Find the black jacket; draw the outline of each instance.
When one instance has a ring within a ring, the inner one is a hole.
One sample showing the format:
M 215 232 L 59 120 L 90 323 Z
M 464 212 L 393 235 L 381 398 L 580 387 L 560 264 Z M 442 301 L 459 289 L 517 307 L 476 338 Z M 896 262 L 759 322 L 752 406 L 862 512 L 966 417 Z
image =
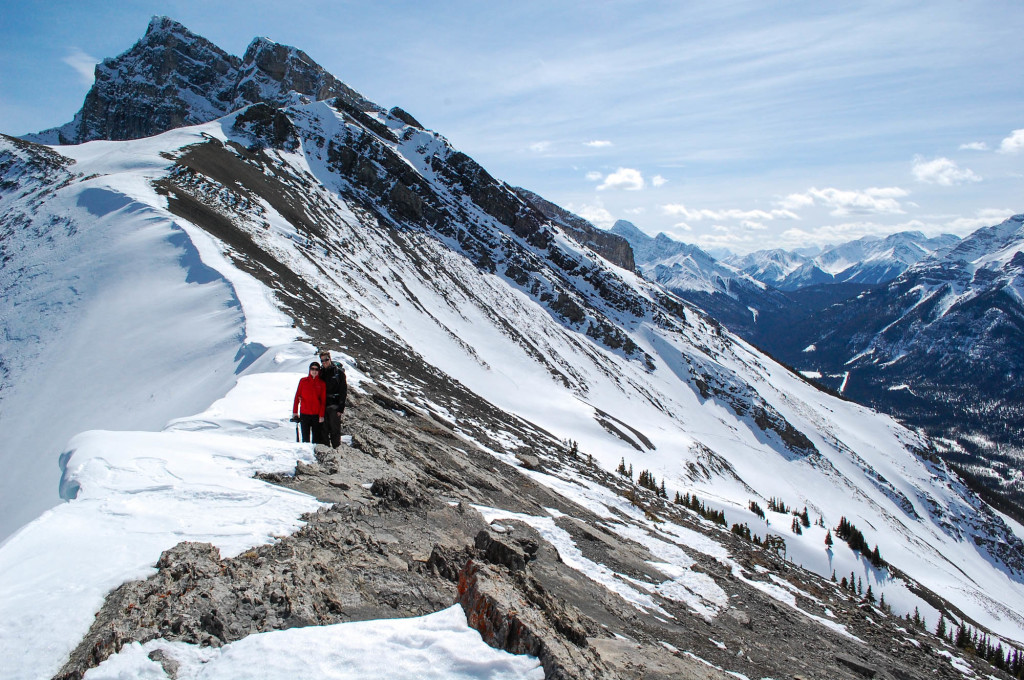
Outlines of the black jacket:
M 337 406 L 340 412 L 344 411 L 347 394 L 347 381 L 344 369 L 341 365 L 332 362 L 330 366 L 323 366 L 320 373 L 320 377 L 326 384 L 326 402 L 327 406 Z

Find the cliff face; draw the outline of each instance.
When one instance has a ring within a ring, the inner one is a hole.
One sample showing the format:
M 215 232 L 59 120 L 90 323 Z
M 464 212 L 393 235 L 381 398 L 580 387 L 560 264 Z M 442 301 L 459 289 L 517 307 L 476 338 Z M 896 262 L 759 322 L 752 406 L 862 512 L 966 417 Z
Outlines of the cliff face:
M 82 108 L 70 123 L 25 137 L 30 141 L 52 144 L 76 144 L 99 139 L 120 140 L 144 138 L 176 128 L 210 121 L 250 104 L 263 102 L 277 106 L 304 100 L 313 101 L 342 96 L 354 103 L 365 103 L 359 95 L 328 73 L 302 51 L 261 38 L 254 39 L 242 58 L 231 55 L 167 17 L 155 17 L 150 23 L 144 36 L 131 48 L 117 57 L 106 59 L 96 67 L 94 85 L 87 94 Z

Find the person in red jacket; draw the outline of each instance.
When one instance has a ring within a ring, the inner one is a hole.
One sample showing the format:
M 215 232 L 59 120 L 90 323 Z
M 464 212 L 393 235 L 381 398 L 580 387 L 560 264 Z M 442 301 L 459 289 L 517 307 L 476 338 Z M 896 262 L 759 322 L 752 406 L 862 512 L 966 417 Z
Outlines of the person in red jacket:
M 293 420 L 298 417 L 303 442 L 309 442 L 312 433 L 312 443 L 319 444 L 321 425 L 324 421 L 326 402 L 326 384 L 319 378 L 320 364 L 313 361 L 309 366 L 309 375 L 300 379 L 293 402 Z

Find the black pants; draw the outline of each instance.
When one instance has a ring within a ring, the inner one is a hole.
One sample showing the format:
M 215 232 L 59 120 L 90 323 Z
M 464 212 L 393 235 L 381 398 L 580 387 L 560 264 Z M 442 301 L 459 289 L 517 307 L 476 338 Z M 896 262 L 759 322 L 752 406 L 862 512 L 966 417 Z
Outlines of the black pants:
M 321 443 L 321 427 L 319 421 L 319 415 L 315 414 L 300 414 L 300 425 L 302 442 L 309 442 L 312 434 L 312 443 L 317 444 Z
M 341 413 L 338 406 L 328 405 L 326 408 L 325 421 L 323 425 L 324 434 L 323 439 L 323 444 L 328 444 L 333 448 L 339 448 L 341 440 Z

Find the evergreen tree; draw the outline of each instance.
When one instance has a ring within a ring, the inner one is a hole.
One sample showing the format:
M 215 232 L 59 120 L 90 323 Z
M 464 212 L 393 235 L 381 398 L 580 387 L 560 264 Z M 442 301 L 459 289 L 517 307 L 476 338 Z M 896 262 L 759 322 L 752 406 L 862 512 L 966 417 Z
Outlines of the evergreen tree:
M 848 582 L 846 577 L 845 576 L 841 579 L 840 583 L 840 587 L 844 590 L 848 589 Z
M 827 533 L 824 541 L 827 549 L 831 549 L 833 545 L 833 541 L 831 531 L 827 531 Z
M 944 617 L 940 612 L 940 618 L 936 627 L 935 634 L 937 636 L 944 639 L 946 638 L 947 628 Z
M 857 594 L 859 595 L 863 595 L 863 591 L 862 580 L 859 576 L 857 579 Z
M 875 597 L 873 593 L 871 585 L 869 583 L 865 596 L 866 601 L 870 603 L 875 603 Z
M 799 518 L 794 517 L 792 524 L 791 529 L 793 533 L 798 535 L 802 535 L 801 523 Z
M 810 521 L 806 505 L 800 515 L 800 519 L 803 527 L 807 528 L 810 527 Z
M 964 625 L 962 624 L 957 627 L 954 638 L 954 644 L 958 649 L 963 649 L 967 646 L 968 640 L 968 636 Z

